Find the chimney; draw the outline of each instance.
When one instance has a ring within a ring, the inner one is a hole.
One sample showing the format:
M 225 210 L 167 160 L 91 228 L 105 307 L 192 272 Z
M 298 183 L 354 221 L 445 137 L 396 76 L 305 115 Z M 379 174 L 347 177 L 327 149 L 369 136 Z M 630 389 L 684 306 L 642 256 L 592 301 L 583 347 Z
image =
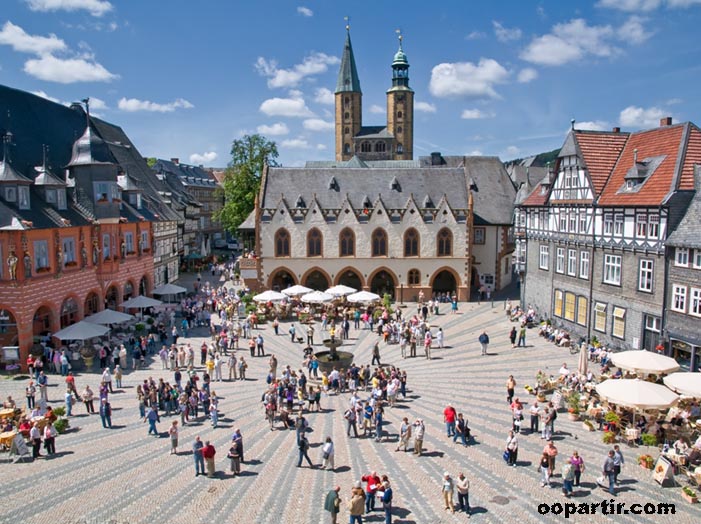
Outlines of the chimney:
M 179 158 L 170 158 L 171 162 L 175 164 L 175 165 L 179 165 Z
M 429 155 L 431 155 L 431 165 L 433 166 L 437 166 L 442 164 L 442 156 L 440 152 L 433 152 Z
M 620 127 L 614 127 L 612 131 L 614 132 L 612 133 L 620 133 Z
M 660 118 L 660 127 L 668 126 L 672 125 L 672 117 L 667 116 L 669 117 Z

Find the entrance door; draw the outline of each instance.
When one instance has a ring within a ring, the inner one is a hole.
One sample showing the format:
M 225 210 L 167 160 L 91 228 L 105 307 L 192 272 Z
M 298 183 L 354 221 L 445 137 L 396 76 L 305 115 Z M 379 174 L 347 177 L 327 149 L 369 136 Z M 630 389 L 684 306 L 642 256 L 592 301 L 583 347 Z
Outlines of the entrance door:
M 660 317 L 645 314 L 643 339 L 641 348 L 650 351 L 654 351 L 656 346 L 660 343 L 661 321 Z

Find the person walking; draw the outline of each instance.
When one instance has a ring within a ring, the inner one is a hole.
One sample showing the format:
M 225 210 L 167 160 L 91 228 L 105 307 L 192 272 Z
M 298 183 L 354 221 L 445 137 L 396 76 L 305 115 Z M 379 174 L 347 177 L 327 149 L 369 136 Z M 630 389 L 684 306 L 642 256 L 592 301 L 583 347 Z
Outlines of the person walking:
M 513 376 L 514 375 L 509 375 L 509 376 L 506 383 L 507 395 L 507 403 L 510 404 L 513 402 L 513 398 L 515 393 L 516 382 Z
M 115 366 L 114 372 L 115 386 L 116 387 L 121 389 L 122 387 L 123 372 L 120 366 Z
M 100 408 L 100 416 L 103 428 L 111 428 L 112 426 L 111 418 L 112 410 L 111 405 L 107 398 L 102 398 Z
M 620 485 L 619 477 L 622 467 L 624 463 L 624 459 L 619 445 L 614 445 L 614 458 L 613 456 L 614 464 L 614 480 L 616 485 Z
M 239 452 L 236 443 L 232 443 L 227 456 L 230 460 L 230 468 L 233 476 L 239 475 L 241 470 L 240 466 L 241 462 Z
M 57 431 L 53 425 L 51 420 L 49 420 L 46 425 L 44 429 L 44 446 L 48 455 L 50 456 L 56 454 L 55 445 L 55 439 L 57 435 Z
M 331 524 L 337 524 L 337 517 L 340 510 L 341 499 L 339 495 L 341 487 L 337 485 L 336 487 L 328 492 L 325 498 L 324 505 L 324 509 L 330 513 L 330 520 Z
M 227 363 L 228 371 L 228 381 L 237 380 L 237 359 L 234 351 L 231 351 L 228 357 Z
M 581 475 L 585 469 L 584 459 L 579 455 L 577 450 L 575 450 L 570 460 L 574 470 L 574 486 L 578 487 L 580 485 L 580 481 Z
M 168 431 L 171 443 L 171 447 L 170 454 L 174 454 L 177 455 L 178 440 L 179 430 L 177 425 L 178 421 L 173 419 L 171 426 Z
M 417 419 L 414 424 L 414 447 L 413 454 L 421 456 L 424 437 L 425 431 L 425 426 L 423 420 Z
M 236 446 L 236 450 L 239 457 L 240 462 L 243 463 L 245 462 L 244 457 L 243 439 L 242 434 L 240 429 L 236 429 L 232 438 L 232 443 Z
M 556 456 L 558 455 L 558 451 L 552 440 L 548 440 L 546 445 L 542 452 L 548 456 L 549 460 L 549 469 L 548 473 L 551 478 L 555 469 L 555 464 Z
M 399 443 L 395 451 L 399 451 L 402 446 L 405 452 L 407 452 L 408 448 L 409 441 L 411 437 L 411 426 L 408 421 L 408 417 L 404 417 L 401 424 L 400 429 Z
M 518 454 L 518 440 L 515 435 L 514 431 L 510 430 L 506 442 L 506 450 L 508 453 L 508 457 L 507 462 L 509 466 L 514 466 L 515 468 Z
M 533 434 L 539 432 L 540 409 L 536 400 L 529 409 L 530 417 L 530 433 Z
M 361 481 L 356 481 L 351 491 L 351 498 L 348 504 L 350 516 L 349 524 L 363 524 L 362 515 L 363 515 L 365 496 L 362 487 Z
M 509 339 L 511 343 L 512 348 L 515 348 L 516 346 L 517 331 L 515 326 L 513 326 L 510 331 L 509 334 Z
M 562 471 L 561 472 L 563 480 L 563 485 L 562 489 L 563 493 L 566 497 L 571 497 L 573 493 L 574 472 L 574 468 L 572 464 L 571 458 L 567 458 L 565 462 L 562 467 Z
M 25 394 L 27 403 L 27 407 L 30 411 L 34 408 L 35 404 L 36 386 L 35 388 L 33 380 L 30 380 L 25 390 Z
M 385 515 L 385 524 L 391 524 L 392 502 L 393 498 L 393 494 L 391 486 L 389 480 L 384 480 L 382 483 L 382 495 L 381 500 L 383 508 Z
M 375 499 L 376 493 L 380 488 L 381 484 L 381 480 L 376 471 L 372 471 L 370 474 L 362 476 L 361 480 L 366 483 L 365 498 L 365 514 L 375 510 Z
M 465 477 L 464 473 L 460 472 L 458 478 L 455 484 L 457 491 L 458 503 L 460 511 L 465 512 L 469 519 L 471 511 L 469 501 L 469 491 L 470 485 L 469 480 Z
M 456 425 L 456 418 L 457 414 L 455 409 L 449 402 L 443 412 L 447 436 L 450 437 L 454 436 L 456 433 L 455 429 Z
M 519 331 L 518 341 L 517 343 L 517 347 L 522 347 L 520 346 L 526 347 L 526 328 L 525 324 L 522 324 Z
M 334 462 L 334 456 L 335 454 L 333 441 L 332 441 L 331 437 L 327 437 L 323 446 L 322 447 L 322 464 L 321 469 L 328 469 L 334 471 L 335 467 Z
M 615 450 L 609 450 L 607 456 L 604 461 L 603 465 L 602 470 L 603 477 L 607 479 L 609 485 L 608 490 L 611 495 L 614 496 L 616 495 L 615 484 L 615 467 L 614 462 Z
M 541 457 L 539 465 L 539 469 L 541 473 L 541 478 L 540 487 L 546 487 L 551 488 L 550 481 L 549 469 L 550 461 L 548 455 L 544 452 Z
M 442 494 L 445 510 L 449 510 L 451 513 L 455 513 L 453 501 L 454 486 L 454 482 L 447 470 L 443 475 L 442 484 Z
M 483 331 L 480 335 L 478 339 L 479 342 L 481 346 L 481 355 L 487 355 L 487 351 L 489 343 L 489 337 L 486 332 L 487 331 Z
M 64 396 L 65 408 L 65 412 L 67 417 L 71 417 L 72 415 L 73 397 L 71 390 L 67 388 Z
M 156 427 L 156 423 L 161 421 L 160 420 L 156 405 L 152 405 L 149 411 L 146 416 L 145 421 L 148 421 L 149 426 L 148 435 L 153 434 L 158 438 L 159 434 Z
M 379 341 L 376 341 L 373 347 L 372 352 L 372 358 L 371 365 L 375 365 L 375 362 L 377 362 L 377 366 L 381 366 L 380 358 Z
M 467 447 L 467 439 L 468 427 L 462 413 L 458 413 L 458 417 L 456 421 L 455 433 L 453 437 L 454 444 L 458 438 L 460 438 L 464 447 Z
M 308 452 L 310 444 L 306 436 L 302 433 L 298 439 L 298 446 L 299 456 L 298 460 L 297 467 L 301 467 L 304 458 L 308 463 L 310 468 L 315 468 L 309 457 Z
M 344 418 L 346 419 L 347 423 L 347 436 L 350 437 L 351 429 L 353 430 L 354 436 L 356 438 L 358 438 L 357 423 L 357 414 L 356 407 L 350 406 L 344 414 Z
M 215 473 L 215 460 L 216 450 L 214 446 L 210 441 L 206 441 L 205 445 L 202 449 L 202 455 L 204 459 L 206 467 L 206 476 L 211 479 Z
M 34 422 L 30 430 L 30 435 L 29 435 L 32 446 L 32 457 L 37 458 L 41 456 L 40 452 L 41 442 L 41 431 L 39 428 L 39 422 Z

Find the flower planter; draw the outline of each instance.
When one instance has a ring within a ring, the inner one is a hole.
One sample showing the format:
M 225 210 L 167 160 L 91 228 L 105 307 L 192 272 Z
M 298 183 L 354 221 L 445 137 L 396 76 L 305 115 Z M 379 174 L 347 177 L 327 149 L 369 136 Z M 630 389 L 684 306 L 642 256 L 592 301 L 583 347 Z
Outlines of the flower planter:
M 651 470 L 654 468 L 654 464 L 644 463 L 646 462 L 642 462 L 638 465 L 643 469 L 647 470 Z
M 698 503 L 698 498 L 696 494 L 691 495 L 684 490 L 682 490 L 682 495 L 683 499 L 692 504 Z

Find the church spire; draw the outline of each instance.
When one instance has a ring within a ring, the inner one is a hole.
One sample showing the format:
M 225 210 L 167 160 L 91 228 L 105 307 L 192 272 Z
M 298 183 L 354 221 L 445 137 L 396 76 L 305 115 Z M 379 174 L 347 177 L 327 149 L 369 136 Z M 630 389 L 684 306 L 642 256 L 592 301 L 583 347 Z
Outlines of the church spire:
M 362 93 L 360 85 L 350 37 L 350 26 L 347 22 L 346 28 L 347 34 L 343 52 L 341 62 L 335 93 L 347 92 Z M 348 23 L 348 16 L 346 20 Z

